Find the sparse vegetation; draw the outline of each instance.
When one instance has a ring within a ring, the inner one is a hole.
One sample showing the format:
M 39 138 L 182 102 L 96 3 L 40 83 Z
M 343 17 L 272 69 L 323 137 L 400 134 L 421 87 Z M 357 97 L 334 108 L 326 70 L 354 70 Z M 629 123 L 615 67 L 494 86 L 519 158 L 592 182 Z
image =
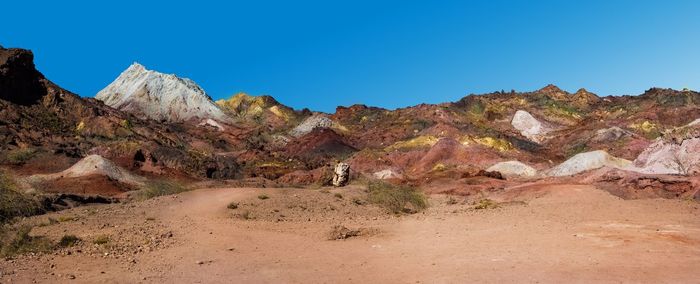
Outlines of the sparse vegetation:
M 373 181 L 368 186 L 368 202 L 379 205 L 395 213 L 414 211 L 419 211 L 425 209 L 428 205 L 427 198 L 419 191 L 415 188 L 410 186 L 396 186 L 385 182 L 377 181 Z
M 228 204 L 227 207 L 229 209 L 237 209 L 239 207 L 239 203 L 235 202 L 232 202 Z
M 44 128 L 53 132 L 59 132 L 70 126 L 66 125 L 66 121 L 55 112 L 49 111 L 47 112 L 40 112 L 37 117 L 38 121 L 38 124 L 43 126 Z
M 140 193 L 141 199 L 148 199 L 160 196 L 170 195 L 188 191 L 188 189 L 184 186 L 179 183 L 171 181 L 152 181 L 146 184 Z
M 660 136 L 661 136 L 661 132 L 660 128 L 656 123 L 645 120 L 645 121 L 637 123 L 630 124 L 629 127 L 642 133 L 646 138 L 650 139 L 654 139 Z
M 431 172 L 437 172 L 444 171 L 448 168 L 447 167 L 445 164 L 441 163 L 436 163 L 431 170 Z
M 330 232 L 328 234 L 328 239 L 331 240 L 341 240 L 359 236 L 362 234 L 362 231 L 358 229 L 353 230 L 341 225 L 337 225 L 332 227 Z
M 79 122 L 75 129 L 76 133 L 80 133 L 81 132 L 85 129 L 86 125 L 84 121 L 80 121 L 80 124 Z
M 474 144 L 478 144 L 484 146 L 497 150 L 501 152 L 505 152 L 510 151 L 515 149 L 513 145 L 509 141 L 502 139 L 492 137 L 488 136 L 479 137 L 475 137 L 467 135 L 460 138 L 460 142 L 464 145 Z
M 29 196 L 28 196 L 17 191 L 17 187 L 14 181 L 7 173 L 0 171 L 0 223 L 4 223 L 15 217 L 22 216 L 29 216 L 41 213 L 42 210 L 38 202 Z
M 31 233 L 33 227 L 28 225 L 23 225 L 15 227 L 10 227 L 10 225 L 5 225 L 5 227 L 0 228 L 0 256 L 7 257 L 11 257 L 22 254 L 31 253 L 46 253 L 52 251 L 53 249 L 70 247 L 75 245 L 82 241 L 81 239 L 74 235 L 68 234 L 65 235 L 54 244 L 51 240 L 43 236 L 32 236 Z
M 418 136 L 409 140 L 399 141 L 390 146 L 383 149 L 388 152 L 394 151 L 396 150 L 405 151 L 413 149 L 421 148 L 426 147 L 431 147 L 437 143 L 439 139 L 437 137 L 428 135 L 429 136 Z
M 483 102 L 476 100 L 478 101 L 474 101 L 471 105 L 469 111 L 477 115 L 481 115 L 485 112 L 485 108 L 486 108 Z
M 458 202 L 454 197 L 450 196 L 447 201 L 446 204 L 449 205 L 454 205 L 458 203 Z
M 43 227 L 52 225 L 60 223 L 54 218 L 48 217 L 47 221 L 42 223 L 38 224 L 38 227 Z
M 130 121 L 126 119 L 120 121 L 120 125 L 124 128 L 129 129 L 131 129 L 132 125 Z
M 14 149 L 7 152 L 5 159 L 7 163 L 14 165 L 22 165 L 28 161 L 36 155 L 36 150 L 29 148 L 17 148 L 19 149 Z
M 101 245 L 109 244 L 110 240 L 109 236 L 104 235 L 100 235 L 96 237 L 95 238 L 93 241 L 94 244 Z
M 0 238 L 0 254 L 4 257 L 11 257 L 15 255 L 33 252 L 35 253 L 42 252 L 49 252 L 53 247 L 51 243 L 47 238 L 40 236 L 31 236 L 30 233 L 33 227 L 29 226 L 21 226 L 16 228 L 12 228 L 9 230 L 4 230 L 8 228 L 3 228 L 3 232 Z
M 480 201 L 476 203 L 474 209 L 480 210 L 487 209 L 492 209 L 497 208 L 499 207 L 498 203 L 490 199 L 481 199 Z
M 422 119 L 417 119 L 413 121 L 412 122 L 412 128 L 419 131 L 423 130 L 431 126 L 433 123 L 430 121 Z
M 81 241 L 81 239 L 74 235 L 64 235 L 59 241 L 57 245 L 59 247 L 70 247 L 75 245 Z
M 254 218 L 253 214 L 249 211 L 247 210 L 238 215 L 239 217 L 245 220 L 249 220 L 254 219 Z
M 260 196 L 259 194 L 257 198 L 261 200 L 264 200 L 269 199 L 269 196 L 265 195 L 266 194 L 261 194 Z
M 343 199 L 343 195 L 339 193 L 335 193 L 334 196 L 335 197 L 339 199 Z
M 59 216 L 56 220 L 56 221 L 61 222 L 68 222 L 77 220 L 77 217 L 73 216 Z

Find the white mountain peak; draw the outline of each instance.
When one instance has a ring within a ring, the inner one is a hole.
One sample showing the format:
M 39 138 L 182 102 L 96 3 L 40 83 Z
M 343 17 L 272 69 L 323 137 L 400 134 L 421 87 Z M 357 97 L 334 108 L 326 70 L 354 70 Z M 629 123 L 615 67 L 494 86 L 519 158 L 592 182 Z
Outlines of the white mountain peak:
M 138 116 L 162 121 L 179 122 L 203 119 L 213 119 L 221 121 L 228 120 L 227 116 L 219 109 L 201 87 L 192 80 L 178 77 L 173 74 L 166 74 L 147 69 L 138 62 L 134 62 L 111 83 L 97 94 L 95 98 L 114 108 L 131 113 Z
M 139 73 L 148 71 L 145 66 L 135 61 L 129 66 L 129 67 L 122 72 L 123 73 Z

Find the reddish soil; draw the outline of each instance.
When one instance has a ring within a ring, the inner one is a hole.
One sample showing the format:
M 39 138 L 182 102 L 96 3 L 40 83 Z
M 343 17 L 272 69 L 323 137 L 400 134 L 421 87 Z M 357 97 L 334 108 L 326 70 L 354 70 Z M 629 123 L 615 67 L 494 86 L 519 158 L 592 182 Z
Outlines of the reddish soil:
M 93 195 L 116 196 L 135 189 L 134 187 L 119 182 L 102 175 L 92 175 L 88 176 L 75 178 L 60 178 L 55 180 L 42 183 L 41 187 L 43 192 L 52 193 L 67 193 L 85 195 Z
M 700 264 L 700 209 L 696 201 L 658 199 L 624 200 L 589 185 L 524 185 L 487 196 L 500 202 L 498 208 L 478 210 L 463 197 L 433 195 L 430 200 L 431 207 L 423 213 L 397 217 L 371 205 L 363 204 L 364 190 L 356 186 L 328 191 L 308 189 L 205 189 L 141 202 L 76 208 L 45 216 L 32 217 L 22 222 L 43 222 L 47 217 L 74 216 L 74 220 L 36 228 L 31 233 L 56 239 L 65 234 L 74 234 L 84 240 L 81 245 L 46 255 L 26 256 L 0 261 L 1 283 L 40 283 L 224 283 L 239 282 L 336 283 L 359 282 L 402 283 L 526 282 L 560 283 L 565 282 L 696 282 Z M 328 232 L 336 225 L 375 233 L 343 240 L 328 240 Z M 113 241 L 108 245 L 95 245 L 91 241 L 100 235 L 108 235 Z M 237 209 L 226 208 L 233 200 L 239 204 Z M 264 193 L 269 199 L 259 199 Z

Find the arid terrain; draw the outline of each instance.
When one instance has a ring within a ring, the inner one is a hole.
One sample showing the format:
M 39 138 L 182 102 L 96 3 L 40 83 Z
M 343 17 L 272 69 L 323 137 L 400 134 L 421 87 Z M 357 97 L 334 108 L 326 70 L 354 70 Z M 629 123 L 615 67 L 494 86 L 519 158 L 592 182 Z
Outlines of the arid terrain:
M 271 97 L 240 93 L 215 102 L 192 80 L 155 71 L 135 62 L 93 98 L 78 96 L 49 81 L 35 67 L 31 50 L 0 48 L 0 283 L 337 283 L 594 282 L 699 283 L 700 260 L 700 92 L 654 88 L 635 96 L 599 96 L 581 88 L 572 94 L 551 84 L 535 91 L 470 94 L 455 102 L 424 104 L 392 110 L 362 105 L 340 106 L 332 113 L 291 109 Z
M 370 205 L 356 205 L 351 198 L 364 196 L 360 185 L 333 190 L 228 188 L 205 189 L 133 203 L 82 207 L 31 218 L 25 222 L 47 222 L 48 218 L 70 220 L 35 228 L 36 233 L 56 238 L 68 233 L 74 234 L 82 240 L 78 245 L 47 254 L 27 255 L 0 263 L 3 283 L 58 282 L 93 283 L 220 283 L 243 282 L 331 283 L 354 282 L 437 283 L 494 282 L 588 283 L 593 282 L 696 282 L 700 263 L 700 209 L 695 201 L 657 199 L 623 200 L 588 185 L 553 184 L 533 184 L 511 189 L 490 197 L 497 201 L 497 206 L 480 209 L 462 198 L 434 195 L 430 199 L 430 208 L 422 213 L 405 216 L 390 215 Z M 367 234 L 338 240 L 329 240 L 329 234 L 336 225 L 365 230 Z M 227 209 L 229 202 L 249 204 L 251 209 Z M 93 243 L 98 236 L 108 236 L 109 242 L 102 244 Z M 250 219 L 241 218 L 241 210 L 252 210 Z M 514 191 L 527 197 L 511 199 Z M 260 194 L 268 195 L 269 199 L 257 199 Z

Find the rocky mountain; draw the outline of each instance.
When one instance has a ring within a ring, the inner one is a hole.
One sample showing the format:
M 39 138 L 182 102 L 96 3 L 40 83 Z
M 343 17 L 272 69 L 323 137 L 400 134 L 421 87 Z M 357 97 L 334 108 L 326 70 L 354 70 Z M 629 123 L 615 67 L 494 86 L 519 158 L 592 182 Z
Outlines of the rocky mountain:
M 173 74 L 165 74 L 150 70 L 137 63 L 133 63 L 110 84 L 102 90 L 96 94 L 95 98 L 116 109 L 130 113 L 142 118 L 147 118 L 159 121 L 181 122 L 193 120 L 212 119 L 223 121 L 229 119 L 214 103 L 204 90 L 193 81 L 185 78 L 180 78 Z
M 340 161 L 350 164 L 352 176 L 378 177 L 396 182 L 421 185 L 449 181 L 460 191 L 474 184 L 487 188 L 484 178 L 528 179 L 541 178 L 565 178 L 612 169 L 641 175 L 696 174 L 699 165 L 697 121 L 700 116 L 700 94 L 694 91 L 653 88 L 638 96 L 600 97 L 583 89 L 570 93 L 552 85 L 530 92 L 505 91 L 467 96 L 455 102 L 427 104 L 392 110 L 361 105 L 338 107 L 333 114 L 290 109 L 271 97 L 240 94 L 215 103 L 192 81 L 148 70 L 137 64 L 131 66 L 93 99 L 79 97 L 53 84 L 34 69 L 30 51 L 4 48 L 0 54 L 0 142 L 1 163 L 22 174 L 50 174 L 63 171 L 83 157 L 98 155 L 124 169 L 146 178 L 161 176 L 198 180 L 213 179 L 254 179 L 288 185 L 326 184 L 329 171 Z M 594 181 L 635 183 L 638 177 L 606 178 L 599 174 Z
M 148 176 L 184 176 L 197 178 L 216 177 L 235 177 L 238 173 L 238 166 L 233 158 L 213 154 L 201 150 L 203 144 L 210 145 L 209 139 L 225 141 L 226 146 L 217 151 L 226 151 L 244 142 L 237 135 L 245 136 L 244 131 L 233 127 L 225 136 L 218 137 L 197 126 L 176 126 L 142 119 L 108 106 L 93 98 L 82 98 L 52 83 L 34 68 L 32 53 L 28 49 L 0 49 L 0 88 L 2 95 L 0 104 L 0 163 L 21 174 L 49 174 L 66 170 L 80 159 L 93 154 L 98 154 L 124 168 Z M 64 189 L 70 185 L 61 184 Z

